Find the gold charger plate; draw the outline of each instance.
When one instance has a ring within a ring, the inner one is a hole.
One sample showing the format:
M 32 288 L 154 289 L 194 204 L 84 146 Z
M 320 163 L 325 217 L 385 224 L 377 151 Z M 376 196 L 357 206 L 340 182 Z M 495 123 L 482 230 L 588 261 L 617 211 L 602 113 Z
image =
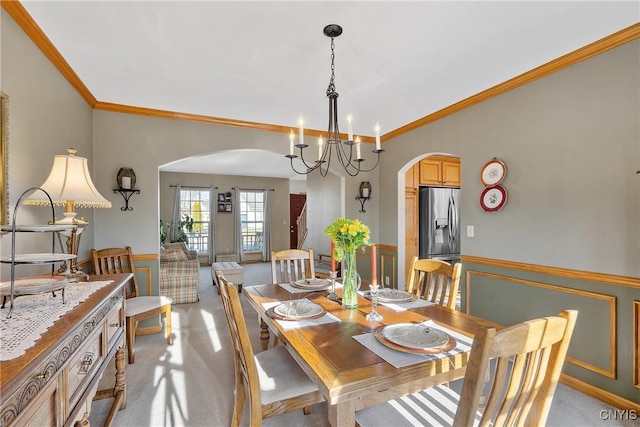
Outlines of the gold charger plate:
M 401 345 L 388 339 L 384 333 L 384 329 L 390 326 L 395 326 L 393 325 L 386 325 L 376 329 L 374 335 L 379 342 L 388 347 L 395 350 L 407 353 L 428 355 L 426 354 L 436 354 L 449 351 L 456 347 L 456 342 L 455 338 L 438 329 L 437 331 L 447 336 L 447 342 L 437 346 L 420 348 L 418 347 Z M 435 330 L 437 328 L 429 328 Z

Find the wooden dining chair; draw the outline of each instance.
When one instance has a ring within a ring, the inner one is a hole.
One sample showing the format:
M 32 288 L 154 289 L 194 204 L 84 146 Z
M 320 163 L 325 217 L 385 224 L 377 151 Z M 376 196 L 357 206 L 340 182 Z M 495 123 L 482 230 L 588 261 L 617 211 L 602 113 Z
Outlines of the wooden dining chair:
M 290 283 L 302 279 L 315 277 L 314 258 L 313 249 L 304 250 L 294 249 L 286 249 L 288 250 L 274 251 L 271 252 L 272 283 Z
M 172 299 L 165 296 L 139 296 L 136 275 L 134 274 L 132 278 L 126 285 L 125 315 L 126 319 L 126 338 L 129 364 L 133 364 L 135 360 L 135 354 L 134 350 L 136 329 L 139 321 L 158 315 L 164 314 L 167 344 L 172 344 L 171 316 Z M 131 246 L 125 248 L 91 249 L 91 256 L 94 274 L 102 274 L 135 273 L 133 258 Z
M 416 421 L 419 425 L 452 425 L 456 427 L 478 426 L 545 426 L 551 404 L 561 372 L 577 317 L 577 310 L 566 310 L 555 316 L 545 317 L 523 322 L 499 331 L 494 328 L 481 328 L 475 335 L 460 395 L 447 386 L 438 386 L 356 412 L 356 420 L 360 426 L 399 426 Z
M 263 425 L 261 420 L 303 408 L 305 414 L 310 413 L 310 406 L 325 401 L 319 390 L 290 355 L 283 345 L 254 354 L 237 290 L 232 283 L 228 282 L 222 274 L 218 274 L 218 282 L 233 346 L 235 365 L 235 397 L 231 426 L 236 427 L 240 425 L 245 399 L 249 398 L 249 425 L 254 427 Z
M 418 259 L 418 257 L 413 257 L 411 264 L 410 274 L 407 291 L 412 293 L 424 299 L 451 309 L 456 309 L 457 298 L 461 273 L 461 263 L 450 264 L 444 261 L 433 259 Z

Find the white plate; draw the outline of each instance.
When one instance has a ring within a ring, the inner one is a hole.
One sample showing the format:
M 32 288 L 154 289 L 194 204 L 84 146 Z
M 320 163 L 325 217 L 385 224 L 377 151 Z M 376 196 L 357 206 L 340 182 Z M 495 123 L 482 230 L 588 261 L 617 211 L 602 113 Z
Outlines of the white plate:
M 74 259 L 78 256 L 73 254 L 55 253 L 33 253 L 29 254 L 16 254 L 14 260 L 17 263 L 34 263 L 57 262 L 65 261 L 67 260 Z M 0 257 L 0 261 L 9 263 L 11 260 L 11 255 Z
M 319 278 L 309 278 L 297 280 L 293 283 L 298 287 L 303 288 L 320 288 L 327 287 L 331 282 L 327 279 Z
M 55 276 L 51 277 L 34 277 L 14 280 L 14 295 L 18 296 L 23 295 L 28 295 L 52 291 L 64 288 L 67 284 L 67 278 L 64 276 Z M 0 295 L 11 295 L 11 280 L 0 282 Z
M 70 230 L 76 227 L 75 225 L 52 225 L 16 225 L 16 231 L 29 232 L 42 232 L 61 231 Z M 0 227 L 0 231 L 12 232 L 12 225 L 4 225 Z
M 282 303 L 275 307 L 274 311 L 277 315 L 291 319 L 302 319 L 311 318 L 319 315 L 324 311 L 323 307 L 307 300 L 295 300 Z M 295 311 L 292 311 L 291 304 L 295 304 Z
M 384 289 L 379 291 L 377 295 L 378 301 L 383 302 L 403 302 L 410 301 L 415 298 L 414 294 L 404 291 L 393 289 Z
M 443 346 L 449 341 L 449 337 L 444 331 L 418 324 L 412 324 L 404 323 L 385 326 L 383 330 L 383 336 L 388 340 L 398 345 L 410 348 L 419 349 L 423 349 Z

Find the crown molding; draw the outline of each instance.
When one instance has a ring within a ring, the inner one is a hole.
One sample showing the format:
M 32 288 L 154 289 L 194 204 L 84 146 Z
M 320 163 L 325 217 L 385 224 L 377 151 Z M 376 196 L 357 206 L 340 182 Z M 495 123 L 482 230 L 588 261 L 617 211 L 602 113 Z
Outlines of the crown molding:
M 391 139 L 415 129 L 436 121 L 467 108 L 517 88 L 602 53 L 634 40 L 640 38 L 640 22 L 572 52 L 497 85 L 408 124 L 388 133 L 383 136 L 382 140 Z
M 1 5 L 23 30 L 92 108 L 99 110 L 211 124 L 248 129 L 286 133 L 290 132 L 292 127 L 185 113 L 122 105 L 98 101 L 88 89 L 22 5 L 16 0 L 3 0 Z M 497 96 L 619 46 L 640 38 L 640 22 L 513 78 L 429 115 L 382 135 L 381 142 L 386 141 Z M 308 129 L 304 130 L 310 136 L 324 136 L 327 131 Z M 362 142 L 375 143 L 374 137 L 361 136 Z
M 3 0 L 1 3 L 4 9 L 50 61 L 83 98 L 91 108 L 96 104 L 97 100 L 70 66 L 45 34 L 28 13 L 19 1 L 11 0 Z

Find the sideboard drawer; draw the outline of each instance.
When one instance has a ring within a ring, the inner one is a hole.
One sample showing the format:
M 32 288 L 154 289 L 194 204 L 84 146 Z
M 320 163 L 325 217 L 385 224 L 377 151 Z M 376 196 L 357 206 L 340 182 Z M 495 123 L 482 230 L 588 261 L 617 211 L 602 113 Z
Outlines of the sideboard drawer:
M 123 310 L 123 305 L 120 300 L 107 316 L 106 324 L 105 325 L 106 329 L 107 345 L 107 352 L 112 348 L 115 343 L 113 340 L 117 338 L 117 334 L 120 329 L 124 327 L 123 321 L 124 317 Z
M 68 371 L 69 408 L 73 408 L 86 387 L 85 382 L 89 381 L 93 378 L 95 370 L 99 368 L 103 361 L 104 353 L 103 355 L 102 340 L 103 335 L 101 329 L 97 328 L 95 333 L 87 339 L 83 346 L 75 353 L 70 361 Z

